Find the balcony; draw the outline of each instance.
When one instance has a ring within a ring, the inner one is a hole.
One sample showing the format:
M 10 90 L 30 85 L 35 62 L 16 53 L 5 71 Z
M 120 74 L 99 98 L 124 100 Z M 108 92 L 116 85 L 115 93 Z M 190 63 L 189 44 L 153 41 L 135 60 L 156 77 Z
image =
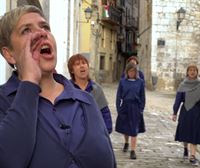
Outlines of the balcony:
M 102 9 L 101 21 L 107 23 L 116 25 L 120 25 L 121 13 L 122 12 L 118 9 L 112 6 L 104 5 L 103 4 Z
M 127 18 L 126 16 L 126 21 L 125 25 L 126 29 L 134 29 L 132 28 L 138 29 L 138 23 L 134 17 L 128 16 Z
M 126 51 L 128 52 L 132 52 L 133 50 L 133 43 L 130 43 L 130 42 L 126 44 Z

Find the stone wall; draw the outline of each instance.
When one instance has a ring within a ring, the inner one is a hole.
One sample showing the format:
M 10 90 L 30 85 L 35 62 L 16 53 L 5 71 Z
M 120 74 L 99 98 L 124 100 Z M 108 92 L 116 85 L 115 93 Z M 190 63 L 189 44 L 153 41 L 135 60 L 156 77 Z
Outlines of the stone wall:
M 152 84 L 153 88 L 160 90 L 176 90 L 177 86 L 182 80 L 185 76 L 186 71 L 186 67 L 191 63 L 196 63 L 199 67 L 200 63 L 199 51 L 200 37 L 200 4 L 199 0 L 192 0 L 194 1 L 186 0 L 179 1 L 173 0 L 155 0 L 152 4 L 152 31 L 148 33 L 150 33 L 152 37 L 151 40 L 151 53 L 150 55 L 151 59 L 150 63 L 151 65 L 150 69 L 145 69 L 150 67 L 144 67 L 148 81 L 146 82 Z M 186 11 L 185 19 L 181 23 L 177 31 L 177 11 L 181 8 L 179 7 L 183 7 Z M 149 62 L 149 59 L 143 58 L 145 62 Z M 146 38 L 151 36 L 150 35 L 146 35 Z M 152 78 L 155 81 L 151 81 Z
M 144 72 L 145 77 L 146 85 L 148 89 L 154 89 L 154 87 L 153 83 L 157 82 L 156 81 L 156 78 L 153 77 L 151 70 L 151 47 L 151 40 L 152 18 L 152 5 L 151 1 L 144 0 L 140 0 L 139 11 L 139 23 L 138 40 L 137 44 L 138 43 L 141 45 L 139 49 L 138 50 L 139 66 L 140 70 Z

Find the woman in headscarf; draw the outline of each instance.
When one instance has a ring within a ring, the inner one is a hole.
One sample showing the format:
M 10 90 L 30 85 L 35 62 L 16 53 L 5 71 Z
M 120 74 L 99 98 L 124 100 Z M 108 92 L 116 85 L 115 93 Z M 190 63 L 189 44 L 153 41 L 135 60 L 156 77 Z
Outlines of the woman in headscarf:
M 190 156 L 189 160 L 192 165 L 198 165 L 198 161 L 196 158 L 196 152 L 197 144 L 200 144 L 200 80 L 198 77 L 198 70 L 197 66 L 192 64 L 187 67 L 186 76 L 186 78 L 180 84 L 178 88 L 175 101 L 173 107 L 173 113 L 172 120 L 176 122 L 177 116 L 177 114 L 180 108 L 180 111 L 177 128 L 175 138 L 176 141 L 178 141 L 191 144 L 190 145 Z M 186 144 L 185 146 L 184 155 L 188 153 Z

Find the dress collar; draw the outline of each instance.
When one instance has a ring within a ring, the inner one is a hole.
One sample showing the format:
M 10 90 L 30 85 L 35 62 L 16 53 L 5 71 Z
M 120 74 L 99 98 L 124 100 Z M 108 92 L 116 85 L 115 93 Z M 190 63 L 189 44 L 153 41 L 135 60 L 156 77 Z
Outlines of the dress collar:
M 64 86 L 64 90 L 58 98 L 58 100 L 57 101 L 61 99 L 71 99 L 75 100 L 76 99 L 82 101 L 86 103 L 91 104 L 90 102 L 90 98 L 83 93 L 80 89 L 76 89 L 69 80 L 62 75 L 60 74 L 54 73 L 56 74 L 53 74 L 55 80 L 60 83 Z M 2 89 L 6 96 L 8 96 L 17 92 L 18 87 L 21 82 L 18 78 L 18 75 L 16 71 L 13 71 L 12 75 L 11 76 L 6 83 L 0 86 L 1 90 Z

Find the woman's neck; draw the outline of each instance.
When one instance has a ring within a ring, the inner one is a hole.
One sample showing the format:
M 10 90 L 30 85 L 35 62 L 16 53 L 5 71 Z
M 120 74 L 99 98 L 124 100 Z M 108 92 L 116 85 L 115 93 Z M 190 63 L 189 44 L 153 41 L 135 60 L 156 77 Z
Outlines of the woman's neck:
M 80 90 L 85 90 L 88 84 L 88 79 L 77 79 L 75 80 L 75 84 L 76 84 L 82 89 Z
M 57 97 L 61 94 L 64 89 L 64 86 L 63 85 L 59 83 L 54 80 L 53 75 L 47 77 L 43 77 L 41 81 L 40 80 L 40 85 L 41 91 L 40 96 L 41 96 L 47 99 L 53 103 L 54 103 L 54 102 L 56 98 Z

